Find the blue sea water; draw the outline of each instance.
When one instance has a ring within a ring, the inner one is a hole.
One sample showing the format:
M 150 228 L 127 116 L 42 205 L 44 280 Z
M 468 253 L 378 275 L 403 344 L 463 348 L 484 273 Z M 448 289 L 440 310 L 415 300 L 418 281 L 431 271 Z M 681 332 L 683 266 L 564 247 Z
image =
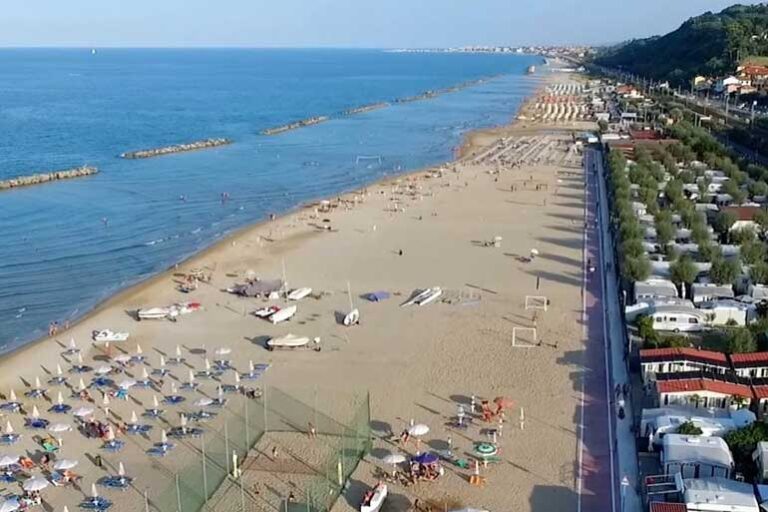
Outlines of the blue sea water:
M 515 55 L 392 53 L 372 50 L 253 50 L 249 49 L 171 50 L 105 49 L 94 55 L 84 49 L 0 49 L 0 179 L 87 164 L 99 167 L 99 175 L 0 193 L 0 352 L 7 351 L 46 333 L 49 322 L 75 319 L 113 293 L 172 265 L 238 228 L 307 201 L 349 190 L 388 175 L 449 160 L 466 131 L 507 122 L 538 83 L 535 77 L 525 76 L 525 68 L 541 59 Z M 432 99 L 402 104 L 274 136 L 259 135 L 260 130 L 316 115 L 331 115 L 352 107 L 409 96 L 496 74 L 494 80 Z M 144 160 L 124 160 L 116 157 L 123 151 L 162 146 L 211 137 L 229 137 L 236 142 L 229 146 Z M 378 160 L 357 161 L 360 155 L 382 157 Z M 220 193 L 230 194 L 230 200 L 222 205 Z

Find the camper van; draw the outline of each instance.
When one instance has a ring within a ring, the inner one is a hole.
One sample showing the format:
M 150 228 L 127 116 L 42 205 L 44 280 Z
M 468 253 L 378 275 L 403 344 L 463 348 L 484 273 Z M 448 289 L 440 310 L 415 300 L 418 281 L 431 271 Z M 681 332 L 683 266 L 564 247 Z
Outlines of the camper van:
M 702 332 L 705 328 L 705 314 L 694 309 L 683 308 L 676 306 L 662 306 L 656 308 L 652 316 L 654 330 L 661 331 L 686 332 Z

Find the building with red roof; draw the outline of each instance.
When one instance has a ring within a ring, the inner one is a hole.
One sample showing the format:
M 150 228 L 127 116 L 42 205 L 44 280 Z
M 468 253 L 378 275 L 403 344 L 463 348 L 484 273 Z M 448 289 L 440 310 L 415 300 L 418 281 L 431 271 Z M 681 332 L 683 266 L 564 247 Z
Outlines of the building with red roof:
M 641 375 L 644 382 L 655 379 L 657 374 L 697 371 L 701 370 L 721 374 L 727 373 L 731 367 L 725 354 L 719 352 L 682 347 L 674 348 L 644 349 L 640 350 Z
M 741 377 L 760 378 L 768 378 L 768 352 L 756 352 L 754 353 L 745 353 L 731 354 L 730 359 L 735 373 Z
M 753 391 L 749 385 L 738 382 L 734 382 L 703 377 L 693 378 L 686 378 L 691 375 L 680 374 L 681 378 L 676 378 L 673 373 L 669 379 L 656 381 L 656 388 L 661 406 L 676 405 L 691 406 L 695 408 L 706 408 L 727 409 L 751 405 L 753 398 Z

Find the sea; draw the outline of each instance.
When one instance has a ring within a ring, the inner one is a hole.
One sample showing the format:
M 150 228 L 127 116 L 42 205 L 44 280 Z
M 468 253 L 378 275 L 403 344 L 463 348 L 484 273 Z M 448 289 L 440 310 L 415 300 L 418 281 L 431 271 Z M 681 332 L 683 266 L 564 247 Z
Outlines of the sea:
M 237 229 L 308 202 L 354 189 L 375 180 L 450 160 L 467 131 L 510 122 L 524 99 L 535 90 L 541 77 L 525 75 L 527 66 L 541 64 L 541 57 L 503 54 L 403 53 L 373 50 L 307 49 L 25 49 L 0 49 L 0 179 L 85 165 L 98 166 L 98 175 L 0 192 L 0 354 L 46 335 L 50 322 L 72 322 L 117 292 L 166 269 Z M 229 146 L 140 160 L 120 159 L 121 152 L 194 141 L 221 136 L 235 141 Z M 347 117 L 336 116 L 346 109 L 403 98 L 487 77 L 493 79 L 459 91 Z M 321 114 L 334 117 L 328 122 L 272 136 L 259 134 L 264 129 Z

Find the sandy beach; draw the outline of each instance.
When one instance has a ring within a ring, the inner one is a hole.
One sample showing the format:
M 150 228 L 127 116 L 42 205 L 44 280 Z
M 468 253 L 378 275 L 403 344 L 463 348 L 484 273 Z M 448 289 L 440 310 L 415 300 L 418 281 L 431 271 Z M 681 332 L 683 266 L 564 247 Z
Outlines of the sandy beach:
M 70 367 L 61 354 L 73 337 L 90 365 L 105 349 L 91 341 L 91 331 L 104 328 L 131 333 L 128 341 L 115 344 L 110 354 L 132 353 L 139 343 L 150 365 L 157 366 L 159 353 L 172 354 L 178 344 L 197 370 L 201 367 L 200 349 L 231 348 L 234 367 L 245 372 L 249 360 L 272 365 L 256 385 L 289 389 L 348 390 L 370 393 L 374 449 L 357 468 L 334 510 L 357 510 L 364 491 L 376 482 L 375 468 L 387 468 L 380 456 L 392 452 L 416 453 L 415 443 L 400 447 L 396 436 L 413 421 L 430 426 L 420 449 L 444 450 L 450 437 L 454 451 L 468 457 L 474 442 L 489 439 L 480 431 L 491 426 L 476 418 L 467 430 L 449 427 L 460 403 L 468 412 L 471 396 L 490 400 L 500 395 L 516 402 L 507 412 L 499 447 L 499 461 L 481 470 L 488 483 L 482 488 L 467 483 L 472 471 L 450 466 L 442 478 L 407 488 L 391 486 L 390 496 L 453 501 L 493 511 L 577 510 L 579 382 L 585 341 L 581 326 L 583 271 L 584 190 L 581 157 L 572 150 L 571 132 L 591 128 L 593 123 L 547 124 L 522 120 L 511 125 L 469 135 L 458 161 L 382 182 L 329 201 L 327 212 L 322 205 L 308 206 L 290 214 L 241 231 L 172 270 L 117 296 L 68 330 L 9 355 L 1 361 L 0 391 L 5 395 L 13 387 L 28 411 L 36 402 L 43 412 L 51 403 L 20 397 L 37 376 L 46 381 L 57 366 Z M 312 287 L 312 295 L 298 302 L 298 312 L 290 322 L 273 325 L 250 314 L 262 306 L 287 302 L 238 297 L 223 290 L 252 276 L 274 280 L 284 275 L 290 288 Z M 86 489 L 106 473 L 83 456 L 97 453 L 99 444 L 74 433 L 66 435 L 60 456 L 82 458 L 78 469 Z M 200 301 L 204 309 L 172 321 L 136 321 L 131 313 L 140 308 L 172 304 L 181 301 Z M 264 340 L 289 333 L 320 339 L 321 350 L 266 351 Z M 149 406 L 153 390 L 131 390 L 129 402 L 111 401 L 110 411 L 122 419 Z M 440 299 L 426 306 L 399 307 L 415 290 L 439 285 L 444 292 Z M 83 496 L 66 489 L 43 490 L 43 498 L 58 511 L 64 503 L 72 509 Z M 190 269 L 201 269 L 212 278 L 187 295 L 177 288 Z M 362 318 L 359 326 L 345 327 L 337 320 L 350 309 L 346 283 Z M 35 453 L 33 435 L 28 435 L 1 453 Z M 547 310 L 526 309 L 526 296 L 546 296 Z M 379 290 L 390 292 L 391 298 L 374 304 L 360 296 Z M 120 510 L 144 510 L 119 504 L 132 495 L 110 495 Z M 516 347 L 512 342 L 513 328 L 537 328 L 534 342 L 529 331 L 518 330 Z M 0 421 L 10 419 L 23 434 L 21 417 L 8 413 Z M 405 510 L 402 498 L 382 510 Z M 580 80 L 576 77 L 551 76 L 548 82 Z M 184 381 L 187 369 L 179 369 L 177 377 Z M 486 243 L 500 237 L 498 247 Z M 539 254 L 530 261 L 532 248 Z

